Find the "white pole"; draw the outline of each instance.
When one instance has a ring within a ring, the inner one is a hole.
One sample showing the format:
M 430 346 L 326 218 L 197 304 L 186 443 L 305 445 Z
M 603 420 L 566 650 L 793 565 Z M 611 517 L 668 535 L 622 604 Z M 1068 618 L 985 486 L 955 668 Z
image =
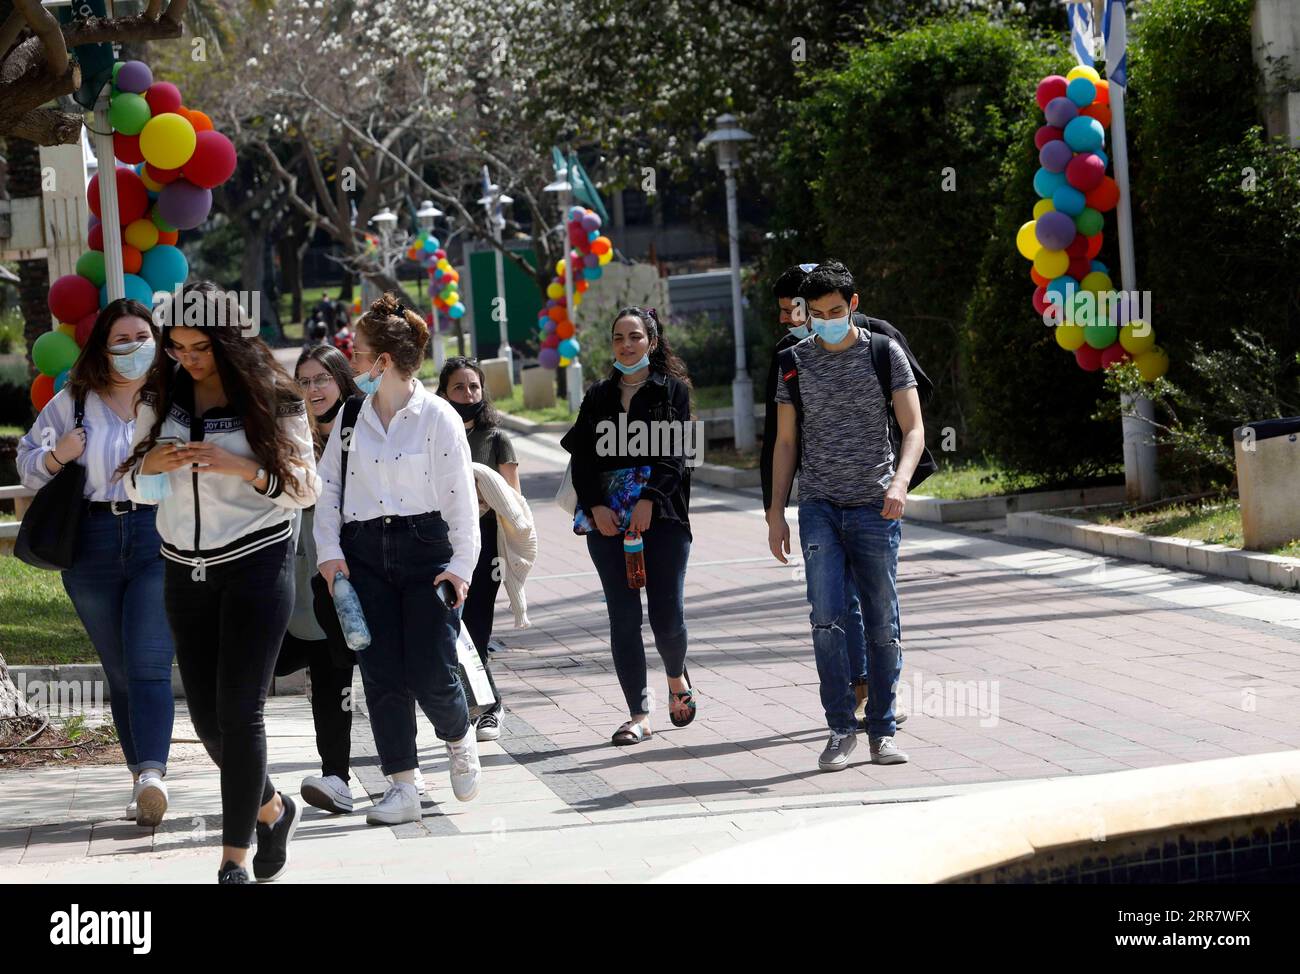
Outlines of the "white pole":
M 440 328 L 440 316 L 437 306 L 432 304 L 432 324 L 433 358 L 436 370 L 440 373 L 446 361 L 446 354 Z
M 733 329 L 735 345 L 735 377 L 733 381 L 733 424 L 735 448 L 739 451 L 752 451 L 756 444 L 752 382 L 747 371 L 743 316 L 741 294 L 736 183 L 733 169 L 727 166 L 725 173 L 733 315 Z
M 1121 408 L 1126 415 L 1122 422 L 1123 448 L 1127 499 L 1131 502 L 1146 502 L 1156 500 L 1159 494 L 1153 427 L 1141 418 L 1154 419 L 1154 405 L 1146 396 L 1126 396 L 1122 397 Z M 1117 215 L 1121 287 L 1132 299 L 1137 291 L 1132 225 L 1132 217 L 1123 87 L 1108 81 L 1112 119 L 1112 143 L 1115 177 L 1119 192 Z M 1142 302 L 1143 312 L 1150 315 L 1150 309 Z
M 108 118 L 109 98 L 109 86 L 105 85 L 98 95 L 93 113 L 92 131 L 97 162 L 98 183 L 108 297 L 110 301 L 125 297 L 124 284 L 124 269 L 119 207 L 116 183 L 116 166 L 111 125 Z
M 500 246 L 502 242 L 502 220 L 500 214 L 501 205 L 497 203 L 492 212 L 494 238 L 498 245 L 495 252 L 495 281 L 497 301 L 494 305 L 493 316 L 499 315 L 499 344 L 498 357 L 506 360 L 508 382 L 512 388 L 514 383 L 513 370 L 513 356 L 508 337 L 508 317 L 506 305 L 504 278 L 504 259 Z

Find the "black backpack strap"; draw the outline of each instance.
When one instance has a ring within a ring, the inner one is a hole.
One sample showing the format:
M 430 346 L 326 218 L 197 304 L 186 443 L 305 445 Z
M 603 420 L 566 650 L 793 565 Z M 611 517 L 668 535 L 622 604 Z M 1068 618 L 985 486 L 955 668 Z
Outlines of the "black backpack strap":
M 799 386 L 797 362 L 794 352 L 793 346 L 778 351 L 778 377 L 784 381 L 791 398 L 791 402 L 796 411 L 798 424 L 802 426 L 803 416 L 803 405 Z
M 354 396 L 344 402 L 340 427 L 341 448 L 341 479 L 339 501 L 338 507 L 341 514 L 346 490 L 349 455 L 351 451 L 351 436 L 364 401 L 364 397 Z
M 85 413 L 85 396 L 84 391 L 78 391 L 74 399 L 74 428 L 82 427 Z

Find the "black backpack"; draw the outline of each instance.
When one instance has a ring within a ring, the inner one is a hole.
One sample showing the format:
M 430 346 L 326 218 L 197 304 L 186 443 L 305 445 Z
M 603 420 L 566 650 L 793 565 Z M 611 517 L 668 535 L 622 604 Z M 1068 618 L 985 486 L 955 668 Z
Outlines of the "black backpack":
M 870 338 L 870 352 L 873 366 L 883 394 L 887 411 L 892 449 L 897 460 L 901 446 L 902 434 L 894 412 L 892 400 L 892 365 L 888 347 L 891 336 L 887 335 L 881 325 L 887 325 L 889 330 L 897 333 L 896 329 L 881 320 L 868 318 Z M 778 374 L 783 378 L 795 409 L 800 429 L 803 421 L 804 411 L 798 380 L 797 364 L 793 346 L 778 352 Z M 909 485 L 909 491 L 916 488 L 939 468 L 929 450 L 924 446 Z M 918 398 L 927 399 L 932 386 L 929 379 L 919 370 L 919 366 L 914 366 L 918 384 Z M 923 397 L 920 389 L 923 378 L 927 389 Z M 905 351 L 910 363 L 914 361 L 909 352 Z M 901 350 L 907 346 L 899 340 Z

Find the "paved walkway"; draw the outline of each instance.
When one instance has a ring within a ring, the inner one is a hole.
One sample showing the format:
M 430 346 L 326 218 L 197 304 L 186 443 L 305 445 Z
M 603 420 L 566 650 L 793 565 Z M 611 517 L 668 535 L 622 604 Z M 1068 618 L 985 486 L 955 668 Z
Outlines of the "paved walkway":
M 911 715 L 897 738 L 912 762 L 887 768 L 867 764 L 864 746 L 847 772 L 827 776 L 814 770 L 824 735 L 801 573 L 770 559 L 757 493 L 697 487 L 693 492 L 694 551 L 686 584 L 691 676 L 702 694 L 699 719 L 679 731 L 662 718 L 651 741 L 633 748 L 612 749 L 607 738 L 626 717 L 609 654 L 604 603 L 584 545 L 552 502 L 563 461 L 552 436 L 515 437 L 542 541 L 542 555 L 528 586 L 532 630 L 498 629 L 507 650 L 494 656 L 498 683 L 510 711 L 501 743 L 483 746 L 485 779 L 480 799 L 463 806 L 450 797 L 443 749 L 422 720 L 420 745 L 431 792 L 421 824 L 368 829 L 359 813 L 335 818 L 309 808 L 287 881 L 641 880 L 737 842 L 882 806 L 1066 775 L 1079 775 L 1300 748 L 1300 597 L 966 530 L 906 524 L 900 576 L 906 658 L 900 698 Z M 0 800 L 0 881 L 211 881 L 220 826 L 216 771 L 195 745 L 179 744 L 172 765 L 173 813 L 154 835 L 118 818 L 126 797 L 121 768 L 6 773 Z M 268 706 L 272 776 L 288 791 L 317 767 L 307 700 L 281 696 Z M 354 731 L 356 791 L 378 796 L 384 787 L 365 720 Z M 662 681 L 662 669 L 651 653 L 652 682 Z M 182 715 L 175 736 L 194 737 Z

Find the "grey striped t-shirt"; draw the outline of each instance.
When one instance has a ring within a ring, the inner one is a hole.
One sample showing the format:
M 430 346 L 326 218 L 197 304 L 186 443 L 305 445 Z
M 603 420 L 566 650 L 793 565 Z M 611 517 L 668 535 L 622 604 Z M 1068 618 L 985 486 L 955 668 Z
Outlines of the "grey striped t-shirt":
M 799 499 L 820 499 L 844 506 L 868 505 L 880 510 L 894 471 L 895 458 L 889 436 L 887 410 L 870 354 L 870 337 L 865 328 L 858 328 L 860 341 L 841 352 L 828 352 L 814 336 L 803 340 L 793 347 L 804 414 L 801 436 L 802 465 L 799 477 Z M 893 391 L 917 386 L 914 375 L 898 343 L 889 339 Z M 784 378 L 778 375 L 777 403 L 792 403 Z

